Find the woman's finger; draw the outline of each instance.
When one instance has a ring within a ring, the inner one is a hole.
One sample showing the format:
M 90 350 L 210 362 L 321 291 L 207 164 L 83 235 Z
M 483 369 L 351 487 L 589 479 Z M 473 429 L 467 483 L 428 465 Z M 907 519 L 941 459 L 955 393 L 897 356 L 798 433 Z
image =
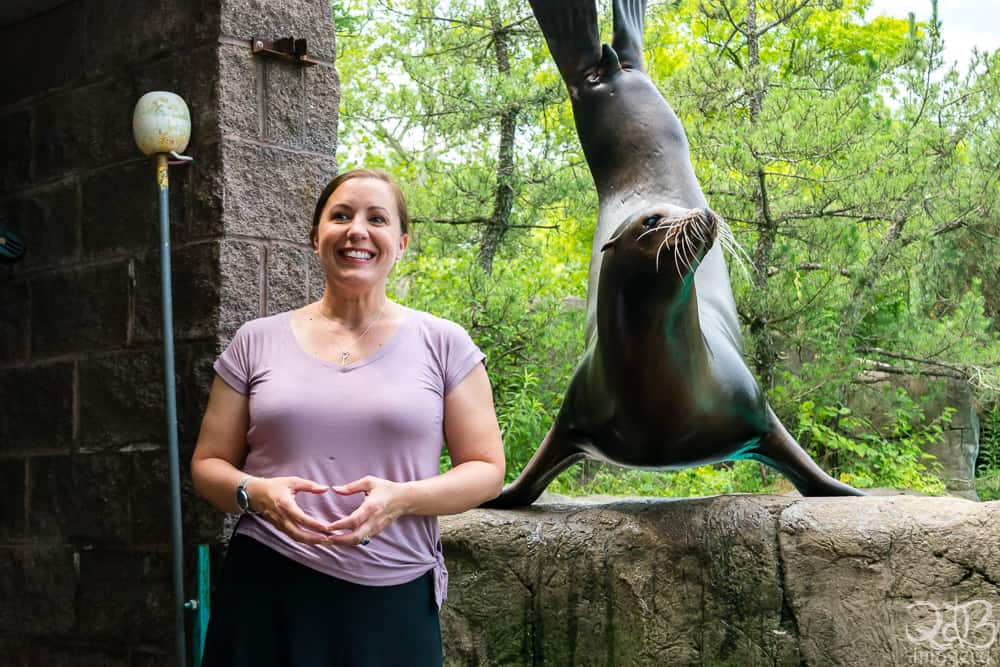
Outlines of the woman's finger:
M 373 522 L 366 521 L 350 532 L 330 536 L 327 541 L 330 544 L 345 546 L 366 546 L 380 531 L 376 529 Z
M 325 534 L 328 529 L 327 524 L 310 516 L 304 512 L 296 505 L 289 507 L 285 508 L 285 515 L 288 520 L 296 525 L 320 534 Z
M 286 519 L 276 526 L 293 539 L 299 542 L 309 544 L 322 544 L 327 542 L 328 537 L 322 534 L 304 530 L 300 528 L 293 522 Z
M 290 480 L 289 488 L 294 491 L 304 491 L 319 494 L 325 493 L 330 490 L 331 487 L 314 481 L 298 477 L 291 477 Z
M 367 521 L 372 513 L 372 509 L 369 503 L 365 502 L 349 515 L 326 525 L 324 529 L 329 532 L 345 530 L 352 531 Z
M 358 493 L 365 493 L 366 496 L 374 487 L 375 477 L 367 476 L 343 485 L 330 487 L 337 493 L 343 495 L 350 495 Z

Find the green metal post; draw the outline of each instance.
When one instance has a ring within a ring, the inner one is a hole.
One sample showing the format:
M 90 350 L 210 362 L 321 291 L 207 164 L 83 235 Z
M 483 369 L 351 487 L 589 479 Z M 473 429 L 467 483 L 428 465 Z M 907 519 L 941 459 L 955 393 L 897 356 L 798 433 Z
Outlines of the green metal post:
M 169 215 L 168 155 L 160 152 L 156 156 L 157 181 L 159 193 L 160 246 L 161 262 L 161 284 L 165 386 L 166 396 L 166 417 L 171 514 L 171 536 L 175 617 L 175 642 L 177 667 L 186 667 L 185 609 L 182 525 L 179 462 L 174 354 Z

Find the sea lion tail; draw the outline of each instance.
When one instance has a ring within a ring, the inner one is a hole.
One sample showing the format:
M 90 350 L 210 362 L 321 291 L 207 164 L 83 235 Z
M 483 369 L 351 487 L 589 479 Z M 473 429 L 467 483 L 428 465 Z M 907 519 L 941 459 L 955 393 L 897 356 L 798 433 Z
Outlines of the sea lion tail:
M 595 0 L 530 0 L 530 5 L 548 45 L 551 54 L 564 80 L 568 84 L 579 79 L 581 74 L 598 63 L 602 55 Z
M 646 0 L 613 0 L 613 36 L 612 47 L 618 54 L 624 66 L 641 71 L 645 71 L 643 52 L 644 19 L 646 6 Z

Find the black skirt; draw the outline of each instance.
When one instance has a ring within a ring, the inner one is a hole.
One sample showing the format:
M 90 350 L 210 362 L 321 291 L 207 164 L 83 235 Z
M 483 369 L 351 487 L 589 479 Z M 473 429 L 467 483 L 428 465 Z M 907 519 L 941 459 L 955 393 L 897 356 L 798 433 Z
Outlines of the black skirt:
M 406 584 L 390 586 L 370 586 L 355 584 L 324 574 L 289 559 L 248 536 L 236 534 L 229 545 L 206 636 L 202 667 L 425 667 L 439 667 L 442 663 L 439 616 L 434 596 L 432 571 Z

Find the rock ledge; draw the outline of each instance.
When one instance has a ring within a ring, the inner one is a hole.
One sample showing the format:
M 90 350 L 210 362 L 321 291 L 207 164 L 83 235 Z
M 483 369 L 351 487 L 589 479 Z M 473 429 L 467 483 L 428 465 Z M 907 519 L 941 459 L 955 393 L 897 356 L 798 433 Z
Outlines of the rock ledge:
M 441 520 L 444 546 L 451 577 L 450 596 L 441 614 L 447 665 L 588 665 L 651 666 L 712 665 L 1000 665 L 1000 502 L 978 503 L 959 499 L 906 496 L 851 498 L 809 498 L 731 495 L 691 499 L 624 499 L 601 504 L 583 501 L 538 504 L 524 511 L 476 510 Z

